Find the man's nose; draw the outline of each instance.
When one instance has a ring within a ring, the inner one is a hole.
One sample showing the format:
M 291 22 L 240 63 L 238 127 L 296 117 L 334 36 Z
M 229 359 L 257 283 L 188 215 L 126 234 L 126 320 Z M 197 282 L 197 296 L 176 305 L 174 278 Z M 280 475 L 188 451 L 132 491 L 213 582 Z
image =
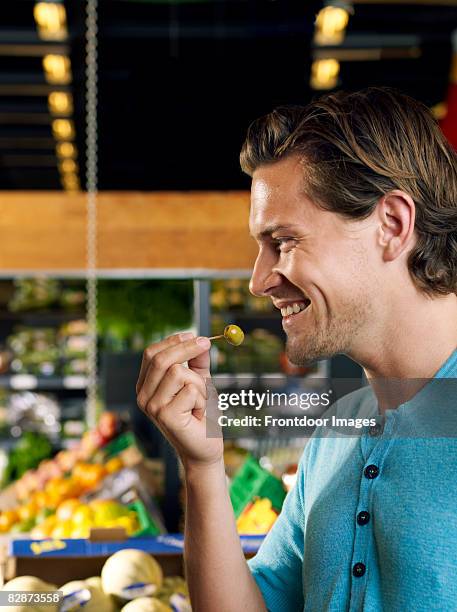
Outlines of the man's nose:
M 265 297 L 270 295 L 271 291 L 281 283 L 281 275 L 274 268 L 273 261 L 269 262 L 267 258 L 259 254 L 256 260 L 249 284 L 249 289 L 252 294 L 257 297 Z

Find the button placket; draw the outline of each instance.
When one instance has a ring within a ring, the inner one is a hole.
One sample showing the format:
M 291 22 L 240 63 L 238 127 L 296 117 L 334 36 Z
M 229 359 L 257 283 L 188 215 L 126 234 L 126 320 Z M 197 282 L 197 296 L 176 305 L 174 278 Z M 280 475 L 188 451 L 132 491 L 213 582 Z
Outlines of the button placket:
M 370 568 L 367 564 L 370 549 L 373 544 L 373 514 L 375 510 L 372 505 L 373 493 L 373 488 L 382 476 L 382 468 L 384 460 L 390 446 L 390 442 L 384 438 L 391 433 L 392 424 L 388 418 L 384 428 L 378 437 L 373 438 L 365 434 L 361 443 L 365 442 L 362 454 L 364 463 L 361 468 L 360 478 L 359 501 L 354 519 L 355 525 L 355 534 L 353 552 L 351 563 L 351 587 L 350 612 L 358 612 L 363 608 L 363 604 Z

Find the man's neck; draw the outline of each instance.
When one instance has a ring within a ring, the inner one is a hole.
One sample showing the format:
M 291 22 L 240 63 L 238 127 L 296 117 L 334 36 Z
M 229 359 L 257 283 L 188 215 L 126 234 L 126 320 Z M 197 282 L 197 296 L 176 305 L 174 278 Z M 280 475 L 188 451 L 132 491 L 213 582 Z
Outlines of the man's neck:
M 392 396 L 403 396 L 403 401 L 411 398 L 427 381 L 433 377 L 457 347 L 457 296 L 453 294 L 431 299 L 419 294 L 411 294 L 395 303 L 395 309 L 386 314 L 382 323 L 374 333 L 366 346 L 354 359 L 361 364 L 382 408 L 391 407 Z M 399 380 L 410 380 L 399 385 Z M 417 299 L 407 299 L 413 297 Z

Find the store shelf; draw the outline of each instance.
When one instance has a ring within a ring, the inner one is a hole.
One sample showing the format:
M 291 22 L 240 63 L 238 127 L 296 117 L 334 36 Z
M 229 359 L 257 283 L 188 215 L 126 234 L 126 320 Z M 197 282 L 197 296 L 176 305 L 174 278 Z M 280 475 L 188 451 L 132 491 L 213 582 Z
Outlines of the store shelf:
M 0 322 L 5 321 L 20 322 L 27 325 L 52 326 L 79 319 L 84 319 L 86 315 L 85 311 L 51 311 L 40 311 L 20 311 L 16 312 L 0 311 Z
M 184 547 L 184 538 L 182 534 L 169 534 L 145 538 L 130 538 L 123 541 L 95 542 L 85 539 L 32 540 L 28 539 L 14 539 L 9 542 L 8 553 L 9 557 L 57 557 L 61 558 L 72 557 L 95 557 L 108 556 L 122 549 L 133 547 L 157 556 L 164 555 L 181 555 Z M 241 545 L 245 554 L 255 554 L 259 548 L 265 536 L 240 536 Z
M 0 387 L 6 388 L 12 390 L 22 391 L 43 390 L 84 390 L 87 386 L 87 377 L 83 376 L 47 377 L 38 377 L 33 375 L 23 374 L 5 375 L 0 376 Z

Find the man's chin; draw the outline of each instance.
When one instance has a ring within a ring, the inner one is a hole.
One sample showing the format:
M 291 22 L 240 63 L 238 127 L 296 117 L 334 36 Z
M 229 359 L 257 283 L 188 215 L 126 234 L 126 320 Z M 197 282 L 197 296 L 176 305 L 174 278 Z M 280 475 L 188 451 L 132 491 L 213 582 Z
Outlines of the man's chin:
M 308 343 L 302 343 L 288 339 L 286 345 L 286 355 L 291 363 L 297 366 L 309 366 L 314 364 L 315 362 L 330 358 L 337 354 L 337 351 L 332 351 L 323 346 L 313 346 Z

